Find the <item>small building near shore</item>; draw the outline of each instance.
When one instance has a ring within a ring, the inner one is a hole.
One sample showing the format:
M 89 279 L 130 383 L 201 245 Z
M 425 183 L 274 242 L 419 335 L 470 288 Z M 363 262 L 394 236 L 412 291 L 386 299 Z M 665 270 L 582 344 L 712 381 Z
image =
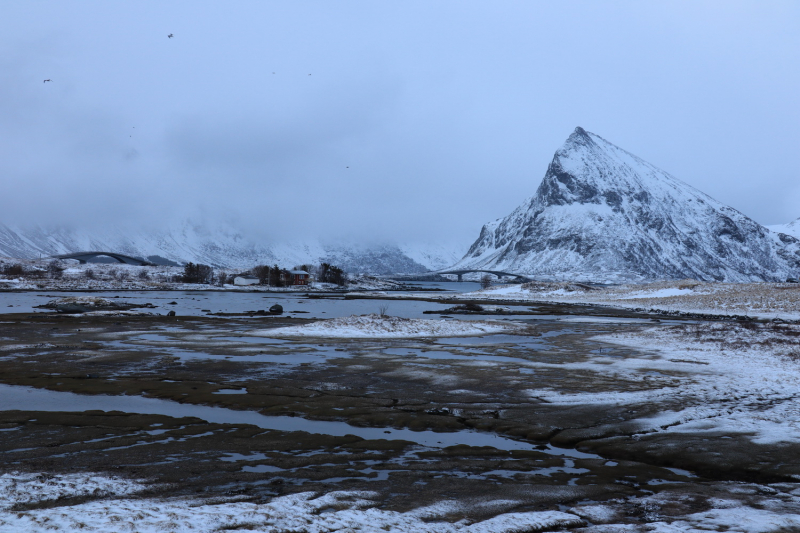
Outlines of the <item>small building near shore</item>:
M 290 278 L 289 283 L 292 285 L 309 285 L 310 277 L 309 273 L 303 270 L 291 270 L 290 273 Z
M 234 285 L 239 286 L 254 285 L 259 284 L 259 278 L 251 275 L 241 275 L 234 278 Z

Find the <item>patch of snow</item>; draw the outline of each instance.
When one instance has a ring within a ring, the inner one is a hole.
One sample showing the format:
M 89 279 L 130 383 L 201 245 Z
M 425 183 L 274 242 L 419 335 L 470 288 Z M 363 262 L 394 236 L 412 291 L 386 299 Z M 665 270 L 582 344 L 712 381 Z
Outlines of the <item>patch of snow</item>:
M 92 474 L 70 474 L 56 475 L 21 473 L 12 472 L 0 475 L 0 510 L 5 510 L 14 505 L 58 500 L 63 498 L 89 496 L 94 497 L 128 495 L 143 491 L 147 487 L 140 482 Z M 0 518 L 0 526 L 4 522 Z
M 366 532 L 399 531 L 426 533 L 512 533 L 522 531 L 539 531 L 582 525 L 582 520 L 574 514 L 558 511 L 504 513 L 477 523 L 460 522 L 452 523 L 442 520 L 450 505 L 432 506 L 403 513 L 377 509 L 376 493 L 359 491 L 336 491 L 321 495 L 309 491 L 276 498 L 267 503 L 217 502 L 186 498 L 101 499 L 81 504 L 23 511 L 8 511 L 19 500 L 7 495 L 17 494 L 18 490 L 3 491 L 0 484 L 0 529 L 5 533 L 69 532 L 80 530 L 113 532 L 132 531 L 145 533 L 165 531 L 202 533 L 223 530 L 245 528 L 249 531 L 284 533 L 303 531 L 310 533 L 357 530 Z M 52 490 L 43 486 L 29 483 L 26 503 L 53 499 L 54 493 L 63 496 L 74 495 L 74 490 Z M 118 494 L 131 494 L 128 488 L 118 480 L 110 480 L 101 476 L 83 475 L 88 491 L 107 486 L 115 488 Z M 64 487 L 76 482 L 67 476 L 48 476 L 54 487 Z M 134 482 L 130 485 L 139 491 L 143 485 Z
M 413 319 L 370 314 L 368 315 L 356 315 L 314 322 L 306 325 L 263 330 L 259 330 L 254 334 L 271 337 L 324 337 L 347 338 L 399 338 L 472 336 L 498 333 L 520 328 L 512 323 L 476 321 Z
M 679 288 L 667 288 L 650 292 L 636 293 L 620 297 L 620 299 L 667 298 L 665 297 L 679 296 L 692 293 L 692 290 L 688 288 L 683 289 Z
M 670 328 L 653 328 L 642 332 L 600 336 L 595 339 L 658 354 L 659 360 L 643 360 L 643 364 L 655 369 L 670 369 L 690 375 L 674 386 L 634 392 L 559 395 L 546 391 L 531 391 L 532 395 L 560 403 L 607 403 L 624 404 L 647 403 L 678 403 L 686 407 L 676 411 L 666 411 L 656 416 L 636 420 L 643 432 L 697 433 L 718 431 L 749 435 L 753 442 L 763 444 L 800 441 L 800 342 L 800 326 L 784 325 L 767 325 L 746 327 L 729 324 L 697 324 Z M 608 372 L 621 371 L 634 365 L 630 360 L 618 369 L 608 368 Z

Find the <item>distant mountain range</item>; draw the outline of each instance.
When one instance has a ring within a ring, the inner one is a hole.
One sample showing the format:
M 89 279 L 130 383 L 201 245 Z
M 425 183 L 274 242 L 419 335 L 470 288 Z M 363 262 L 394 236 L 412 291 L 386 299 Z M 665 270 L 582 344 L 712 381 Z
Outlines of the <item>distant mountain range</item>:
M 800 274 L 800 220 L 769 229 L 593 133 L 577 128 L 555 155 L 536 193 L 508 216 L 485 225 L 465 256 L 466 245 L 427 243 L 370 245 L 362 243 L 324 243 L 314 240 L 267 242 L 249 237 L 231 224 L 199 224 L 187 221 L 175 227 L 153 232 L 108 227 L 90 232 L 57 228 L 0 226 L 0 255 L 29 259 L 80 251 L 111 251 L 161 262 L 193 262 L 243 270 L 259 264 L 278 264 L 285 267 L 327 261 L 352 273 L 387 274 L 415 274 L 446 269 L 492 269 L 544 278 L 615 282 L 689 278 L 735 282 L 756 281 L 781 281 Z
M 86 231 L 61 228 L 0 226 L 0 256 L 32 259 L 80 251 L 110 251 L 152 260 L 163 264 L 167 262 L 181 263 L 192 262 L 236 269 L 248 269 L 259 264 L 277 264 L 286 268 L 302 264 L 318 264 L 323 261 L 338 265 L 350 273 L 387 274 L 417 274 L 446 267 L 456 261 L 462 256 L 466 246 L 419 243 L 372 245 L 345 243 L 334 244 L 305 240 L 294 242 L 263 242 L 246 236 L 236 228 L 225 224 L 204 225 L 186 221 L 177 227 L 155 232 L 132 231 L 123 228 L 107 227 L 100 230 Z
M 800 218 L 799 218 L 787 224 L 765 226 L 770 230 L 777 233 L 781 233 L 792 236 L 796 238 L 800 239 Z
M 781 281 L 800 272 L 800 241 L 788 231 L 799 226 L 797 221 L 785 227 L 783 233 L 774 232 L 593 133 L 577 128 L 555 155 L 536 193 L 508 216 L 485 225 L 465 256 L 452 268 L 486 268 L 549 278 L 607 281 L 625 281 L 690 278 L 734 282 L 757 281 Z

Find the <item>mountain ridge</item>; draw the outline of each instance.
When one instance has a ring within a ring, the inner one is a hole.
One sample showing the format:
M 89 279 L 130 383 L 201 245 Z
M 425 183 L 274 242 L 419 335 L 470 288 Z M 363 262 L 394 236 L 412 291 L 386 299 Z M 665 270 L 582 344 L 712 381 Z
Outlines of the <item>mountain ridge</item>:
M 535 195 L 527 199 L 510 214 L 485 225 L 463 259 L 452 268 L 490 268 L 550 278 L 580 278 L 611 281 L 694 278 L 711 281 L 777 281 L 796 272 L 800 266 L 800 241 L 790 236 L 776 234 L 737 211 L 604 139 L 579 127 L 556 152 Z
M 233 269 L 248 269 L 258 264 L 277 264 L 287 267 L 303 264 L 317 264 L 323 261 L 338 265 L 348 272 L 380 275 L 399 274 L 417 274 L 440 269 L 457 260 L 461 255 L 457 244 L 415 243 L 392 244 L 324 243 L 314 239 L 270 241 L 248 237 L 232 224 L 201 224 L 185 219 L 181 224 L 159 231 L 132 231 L 128 228 L 109 226 L 92 231 L 40 226 L 15 227 L 0 224 L 0 255 L 24 259 L 30 259 L 83 251 L 107 251 L 145 258 L 155 256 L 179 263 L 192 262 Z

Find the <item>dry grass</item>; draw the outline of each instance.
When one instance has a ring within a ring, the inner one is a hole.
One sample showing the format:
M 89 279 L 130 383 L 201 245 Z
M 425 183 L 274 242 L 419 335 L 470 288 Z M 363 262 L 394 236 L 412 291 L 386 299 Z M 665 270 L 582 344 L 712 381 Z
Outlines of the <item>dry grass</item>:
M 669 329 L 675 333 L 694 342 L 717 344 L 721 350 L 733 350 L 756 349 L 760 351 L 773 353 L 778 356 L 794 361 L 800 362 L 800 325 L 770 322 L 710 322 L 676 325 Z
M 692 280 L 654 282 L 647 284 L 614 286 L 595 289 L 581 284 L 571 283 L 551 283 L 533 282 L 525 284 L 521 287 L 530 292 L 532 297 L 555 301 L 608 304 L 634 308 L 657 309 L 715 314 L 732 314 L 767 317 L 779 315 L 800 318 L 800 284 L 780 283 L 711 283 Z M 664 296 L 669 290 L 676 294 Z

